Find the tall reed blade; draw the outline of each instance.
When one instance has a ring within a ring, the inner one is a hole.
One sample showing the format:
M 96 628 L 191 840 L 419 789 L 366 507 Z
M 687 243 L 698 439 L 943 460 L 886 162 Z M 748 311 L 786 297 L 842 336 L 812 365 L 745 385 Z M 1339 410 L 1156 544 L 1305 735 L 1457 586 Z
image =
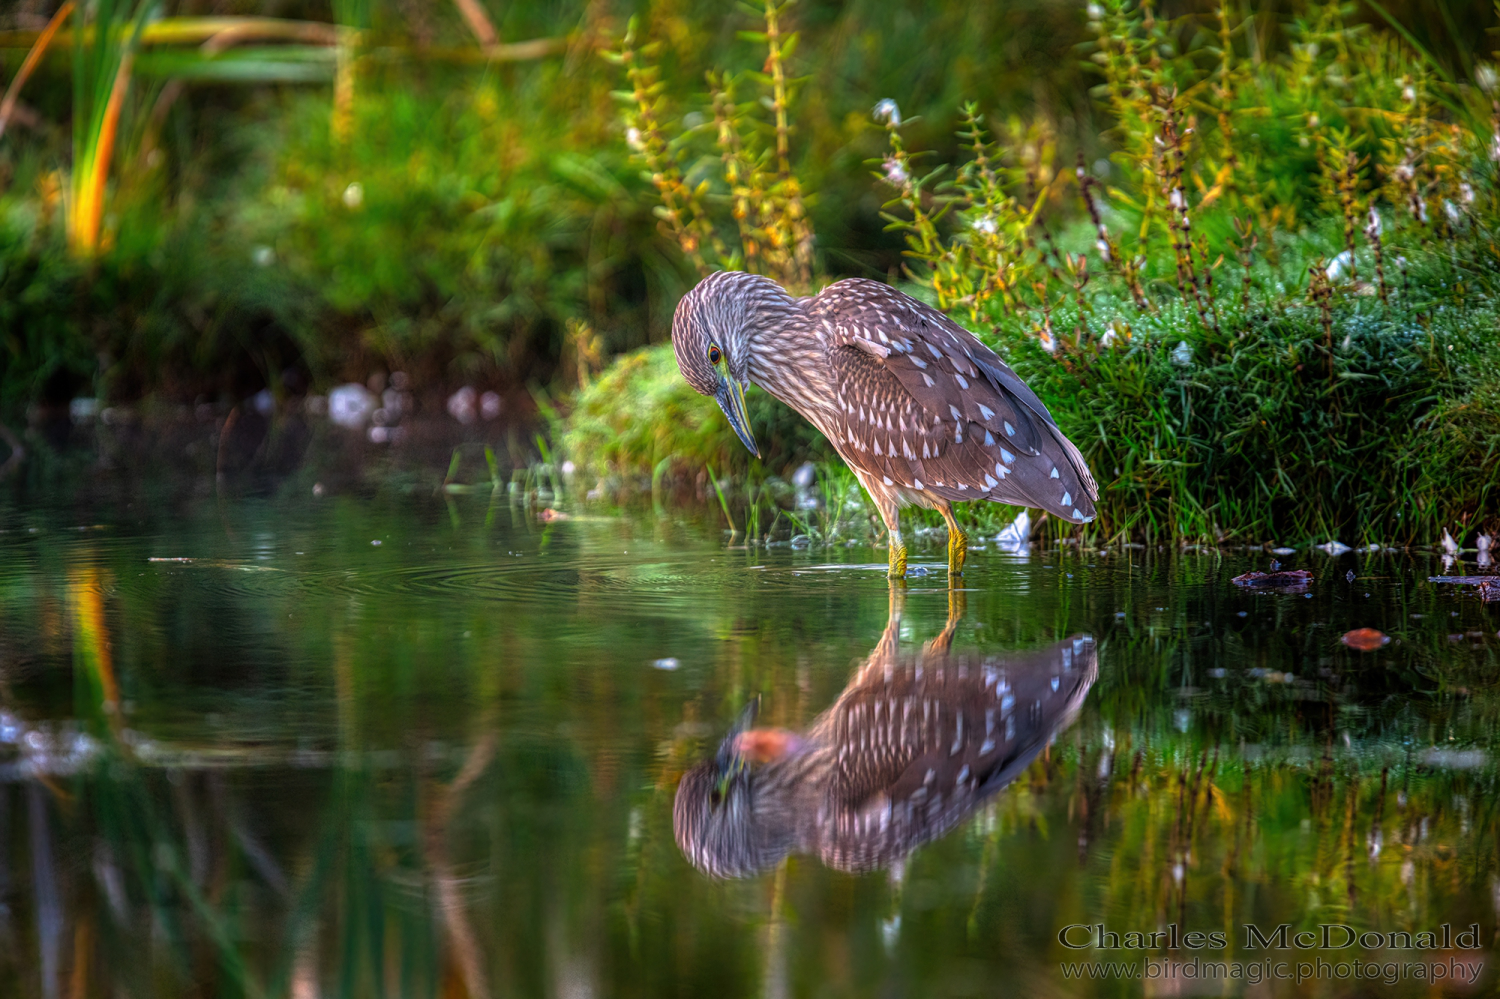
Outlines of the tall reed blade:
M 67 233 L 70 249 L 79 257 L 91 257 L 100 250 L 109 167 L 130 82 L 132 63 L 146 22 L 157 9 L 159 0 L 140 0 L 133 16 L 112 0 L 100 0 L 95 9 L 91 33 L 81 26 L 74 33 L 74 76 L 73 163 L 70 198 L 67 207 Z
M 44 56 L 54 36 L 75 7 L 73 0 L 65 0 L 37 38 L 0 102 L 0 136 L 4 135 L 8 123 L 17 103 L 20 91 Z

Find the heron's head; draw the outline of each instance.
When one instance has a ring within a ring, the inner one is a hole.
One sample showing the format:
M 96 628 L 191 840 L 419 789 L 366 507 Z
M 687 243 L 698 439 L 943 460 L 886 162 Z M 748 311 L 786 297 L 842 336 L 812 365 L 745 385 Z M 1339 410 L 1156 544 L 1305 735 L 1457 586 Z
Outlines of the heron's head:
M 749 876 L 774 864 L 787 850 L 790 835 L 773 829 L 777 817 L 757 808 L 763 774 L 740 750 L 740 736 L 754 717 L 755 707 L 753 703 L 721 743 L 715 756 L 684 773 L 677 790 L 673 813 L 674 834 L 680 848 L 691 864 L 712 877 L 726 878 Z
M 759 332 L 785 327 L 800 311 L 795 300 L 771 279 L 735 270 L 710 274 L 681 299 L 674 316 L 672 338 L 677 359 L 684 378 L 701 394 L 714 397 L 745 446 L 759 457 L 759 450 L 752 435 L 743 395 L 750 378 L 752 357 Z

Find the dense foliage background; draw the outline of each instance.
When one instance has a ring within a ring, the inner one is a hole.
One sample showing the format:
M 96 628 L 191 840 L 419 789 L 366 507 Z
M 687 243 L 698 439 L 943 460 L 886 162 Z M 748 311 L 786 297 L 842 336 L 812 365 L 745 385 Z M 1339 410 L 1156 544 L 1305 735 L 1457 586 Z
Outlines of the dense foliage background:
M 755 13 L 718 3 L 481 4 L 502 43 L 554 39 L 558 43 L 542 57 L 486 62 L 457 5 L 433 0 L 342 0 L 334 4 L 246 0 L 208 3 L 184 0 L 152 6 L 154 18 L 250 15 L 362 25 L 348 124 L 336 135 L 334 67 L 306 46 L 224 42 L 213 56 L 194 45 L 144 41 L 124 104 L 108 182 L 101 253 L 84 263 L 65 253 L 64 214 L 77 129 L 71 43 L 61 35 L 50 48 L 0 141 L 0 407 L 93 394 L 127 400 L 152 392 L 189 397 L 252 394 L 290 368 L 321 384 L 395 365 L 447 384 L 477 378 L 503 384 L 555 378 L 568 318 L 588 319 L 612 353 L 661 337 L 689 272 L 674 249 L 655 236 L 645 187 L 622 139 L 618 69 L 599 57 L 638 13 L 643 35 L 662 41 L 659 65 L 686 115 L 709 69 L 758 70 L 765 52 L 737 32 L 760 27 Z M 960 104 L 972 98 L 994 115 L 1015 113 L 1055 124 L 1064 162 L 1080 147 L 1093 162 L 1111 147 L 1086 67 L 1087 14 L 1081 5 L 1030 3 L 1002 5 L 807 2 L 783 16 L 803 41 L 787 62 L 798 88 L 793 157 L 809 190 L 821 273 L 886 276 L 899 262 L 900 238 L 886 233 L 866 161 L 885 145 L 869 107 L 888 96 L 921 120 L 910 137 L 916 145 L 953 150 Z M 1460 72 L 1483 47 L 1480 30 L 1495 22 L 1488 4 L 1447 5 L 1448 19 L 1397 7 L 1396 14 L 1445 64 Z M 9 84 L 57 2 L 26 0 L 0 21 L 0 78 Z M 1162 10 L 1197 45 L 1199 24 L 1212 29 L 1211 6 L 1193 3 Z M 1268 44 L 1279 35 L 1285 13 L 1265 4 L 1253 18 Z M 121 1 L 113 15 L 123 24 L 137 8 Z
M 51 0 L 27 0 L 1 26 L 0 73 L 12 84 L 50 19 L 62 28 L 21 90 L 0 145 L 0 415 L 41 419 L 81 397 L 111 404 L 197 403 L 221 414 L 266 392 L 277 413 L 346 380 L 381 385 L 398 370 L 421 412 L 462 384 L 500 391 L 524 412 L 535 399 L 562 401 L 556 433 L 599 496 L 684 485 L 758 510 L 758 495 L 823 446 L 789 413 L 758 399 L 770 463 L 749 463 L 711 406 L 688 392 L 659 349 L 598 376 L 612 356 L 665 339 L 675 301 L 704 266 L 758 266 L 809 290 L 846 274 L 886 278 L 927 297 L 991 340 L 1042 392 L 1106 484 L 1101 530 L 1207 538 L 1346 531 L 1389 539 L 1483 527 L 1497 474 L 1494 277 L 1493 8 L 1483 3 L 1213 5 L 804 3 L 737 7 L 706 3 L 568 4 L 339 0 L 333 3 L 94 0 L 71 14 Z M 1176 183 L 1192 228 L 1174 225 Z

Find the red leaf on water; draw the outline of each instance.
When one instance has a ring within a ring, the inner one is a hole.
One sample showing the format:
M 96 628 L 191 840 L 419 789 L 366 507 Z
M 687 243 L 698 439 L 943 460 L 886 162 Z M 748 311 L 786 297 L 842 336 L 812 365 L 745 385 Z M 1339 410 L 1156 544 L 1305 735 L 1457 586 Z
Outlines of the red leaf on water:
M 1375 651 L 1390 642 L 1390 637 L 1377 630 L 1369 627 L 1352 630 L 1342 636 L 1341 641 L 1348 646 L 1360 651 Z

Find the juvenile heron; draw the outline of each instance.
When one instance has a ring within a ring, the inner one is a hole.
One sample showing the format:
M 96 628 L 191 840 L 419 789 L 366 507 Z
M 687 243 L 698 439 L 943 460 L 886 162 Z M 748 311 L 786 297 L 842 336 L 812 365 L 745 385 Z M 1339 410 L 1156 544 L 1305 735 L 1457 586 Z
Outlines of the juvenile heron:
M 680 370 L 697 392 L 715 397 L 743 444 L 759 456 L 745 407 L 744 386 L 757 384 L 804 416 L 830 441 L 874 501 L 889 532 L 889 575 L 905 576 L 907 551 L 900 532 L 899 509 L 911 504 L 938 510 L 949 527 L 949 573 L 961 573 L 968 543 L 951 510 L 952 501 L 987 500 L 1043 509 L 1071 523 L 1093 520 L 1098 489 L 1078 449 L 1062 434 L 1044 404 L 992 350 L 942 313 L 882 283 L 848 278 L 809 298 L 796 299 L 767 277 L 732 271 L 707 276 L 679 302 L 673 321 L 673 342 Z
M 1033 652 L 986 655 L 952 653 L 950 643 L 957 618 L 916 656 L 898 654 L 899 606 L 895 601 L 885 636 L 834 704 L 804 732 L 749 728 L 753 706 L 722 742 L 715 757 L 684 773 L 674 801 L 674 834 L 692 865 L 715 877 L 743 877 L 772 866 L 789 853 L 814 853 L 829 867 L 856 872 L 887 867 L 956 826 L 988 798 L 1021 775 L 1052 738 L 1074 718 L 1098 672 L 1093 639 L 1081 634 Z

